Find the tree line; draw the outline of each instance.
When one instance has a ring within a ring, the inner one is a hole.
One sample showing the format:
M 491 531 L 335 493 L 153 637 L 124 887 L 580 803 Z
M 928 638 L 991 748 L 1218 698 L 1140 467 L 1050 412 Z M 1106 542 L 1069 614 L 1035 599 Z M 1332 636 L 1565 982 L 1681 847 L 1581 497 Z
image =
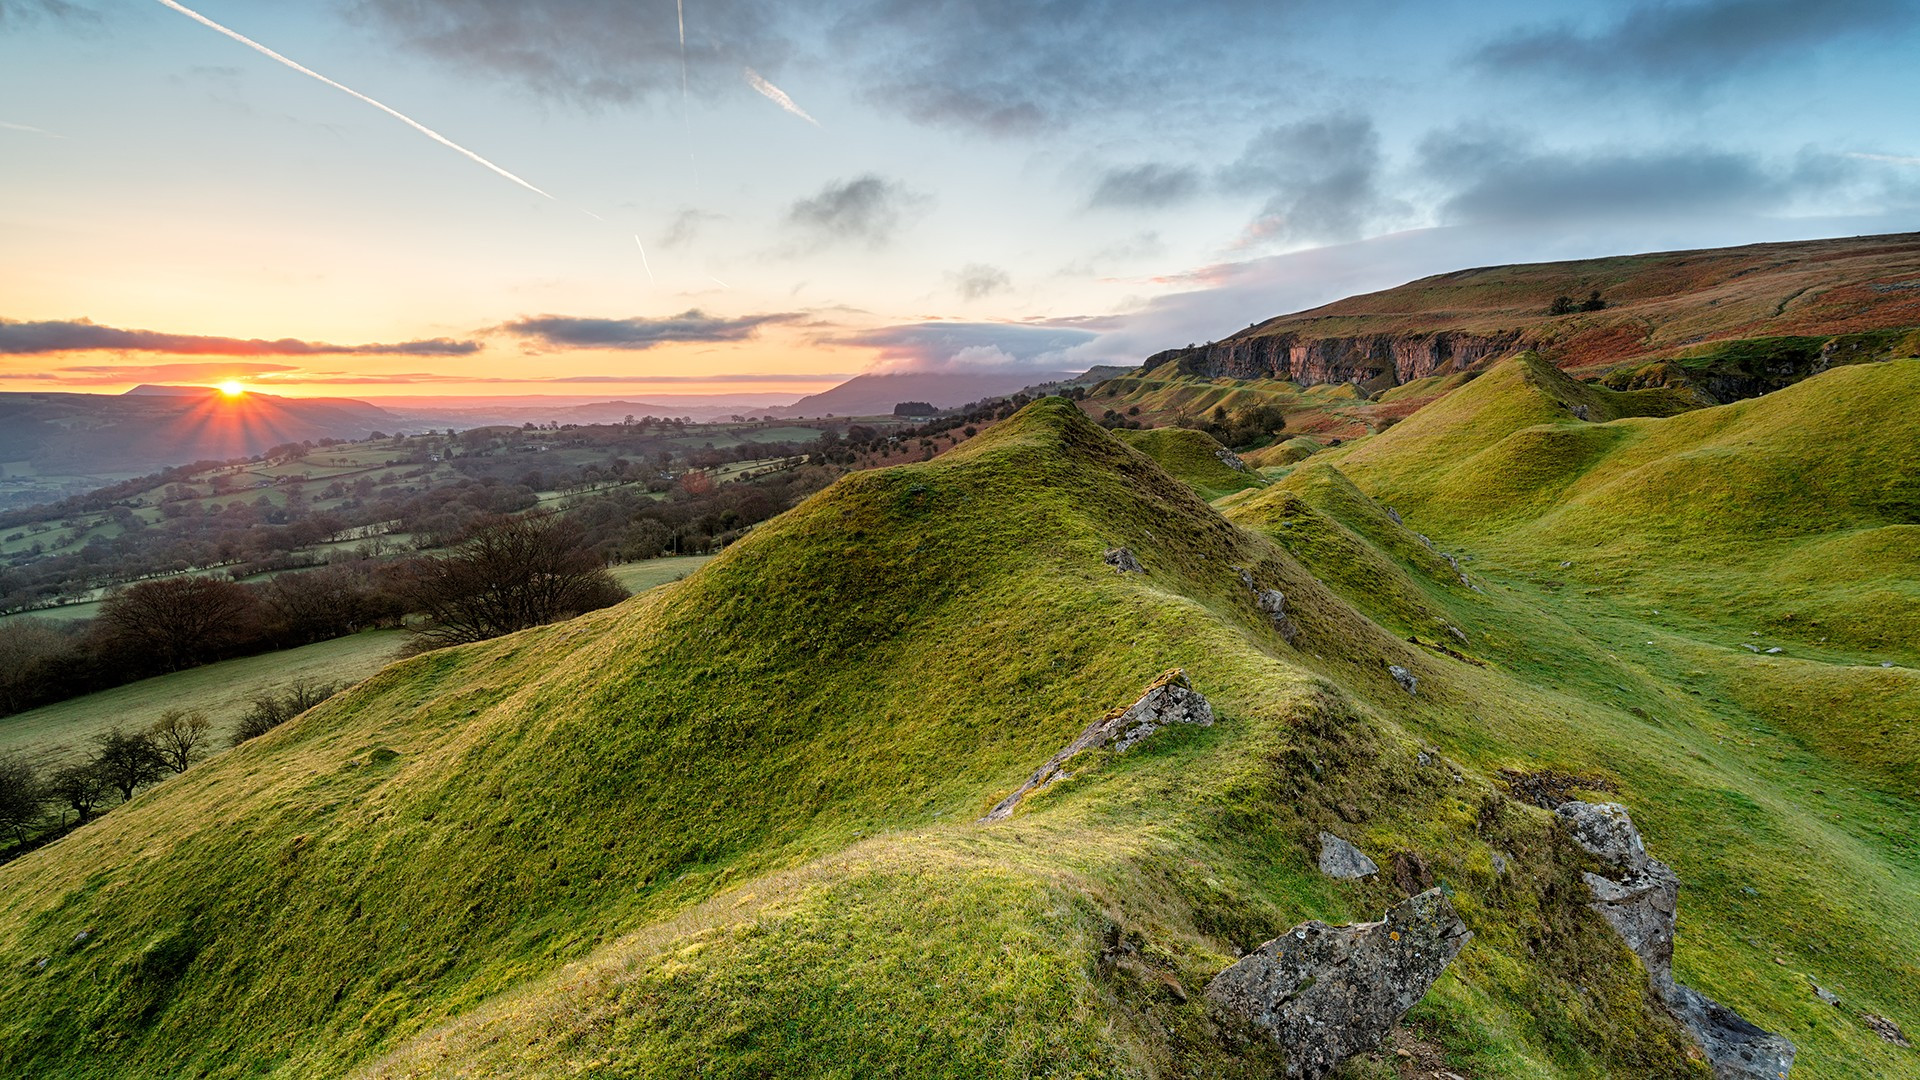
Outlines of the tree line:
M 63 763 L 43 768 L 21 752 L 0 755 L 0 862 L 30 850 L 90 821 L 113 806 L 130 801 L 139 790 L 185 772 L 214 751 L 213 724 L 203 711 L 168 708 L 146 728 L 130 731 L 117 727 L 94 737 L 84 749 L 57 748 L 45 755 Z M 281 693 L 264 692 L 255 696 L 229 739 L 234 746 L 267 732 L 334 695 L 338 687 L 297 682 Z

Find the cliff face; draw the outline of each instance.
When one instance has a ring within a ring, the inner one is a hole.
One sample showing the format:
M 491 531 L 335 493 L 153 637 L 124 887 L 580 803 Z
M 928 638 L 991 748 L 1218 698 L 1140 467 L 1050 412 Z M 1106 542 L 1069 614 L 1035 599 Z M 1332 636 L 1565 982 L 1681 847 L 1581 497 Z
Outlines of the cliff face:
M 1386 378 L 1388 386 L 1463 369 L 1481 361 L 1542 344 L 1535 336 L 1518 330 L 1488 333 L 1443 330 L 1439 331 L 1337 337 L 1315 337 L 1292 332 L 1238 336 L 1194 349 L 1172 350 L 1152 356 L 1145 365 L 1150 369 L 1177 361 L 1183 374 L 1240 379 L 1282 379 L 1305 385 L 1342 382 L 1365 383 Z

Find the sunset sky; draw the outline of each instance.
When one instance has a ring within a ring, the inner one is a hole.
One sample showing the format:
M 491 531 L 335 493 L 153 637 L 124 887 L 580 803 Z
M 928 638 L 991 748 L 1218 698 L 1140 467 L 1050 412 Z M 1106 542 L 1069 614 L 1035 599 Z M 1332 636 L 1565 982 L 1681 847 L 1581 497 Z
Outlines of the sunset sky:
M 1913 121 L 1920 12 L 1905 0 L 1714 0 L 1686 3 L 1032 0 L 845 0 L 368 0 L 199 0 L 185 6 L 436 132 L 468 154 L 154 0 L 0 0 L 0 389 L 116 392 L 141 382 L 211 384 L 230 377 L 286 394 L 800 394 L 876 367 L 1080 369 L 1227 334 L 1257 319 L 1461 266 L 1920 228 L 1920 125 Z

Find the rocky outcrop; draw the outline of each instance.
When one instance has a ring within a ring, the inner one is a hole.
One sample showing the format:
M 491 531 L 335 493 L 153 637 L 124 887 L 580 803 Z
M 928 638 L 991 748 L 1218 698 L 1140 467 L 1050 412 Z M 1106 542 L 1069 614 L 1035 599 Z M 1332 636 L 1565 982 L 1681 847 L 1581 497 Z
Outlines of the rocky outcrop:
M 1117 572 L 1147 574 L 1146 570 L 1129 548 L 1122 546 L 1107 549 L 1104 554 L 1104 562 Z
M 1377 874 L 1379 869 L 1378 865 L 1351 843 L 1329 832 L 1323 831 L 1319 834 L 1321 849 L 1317 865 L 1323 874 L 1338 879 L 1358 879 Z
M 1231 450 L 1226 448 L 1220 448 L 1215 451 L 1215 455 L 1221 463 L 1231 469 L 1241 472 L 1252 472 L 1243 460 Z
M 1276 589 L 1262 589 L 1256 584 L 1251 572 L 1242 567 L 1238 572 L 1242 584 L 1253 594 L 1256 608 L 1270 619 L 1276 629 L 1289 644 L 1297 637 L 1297 628 L 1289 616 L 1286 596 Z
M 1410 695 L 1417 694 L 1418 678 L 1408 669 L 1399 665 L 1389 665 L 1389 673 L 1396 683 Z
M 1672 979 L 1673 934 L 1677 916 L 1678 878 L 1668 865 L 1650 856 L 1625 807 L 1619 804 L 1567 801 L 1554 812 L 1581 848 L 1619 872 L 1613 878 L 1589 872 L 1583 875 L 1594 899 L 1592 906 L 1642 960 L 1654 989 L 1666 1006 L 1699 1043 L 1720 1080 L 1784 1080 L 1797 1052 L 1789 1040 L 1756 1027 L 1727 1007 Z
M 1148 369 L 1176 361 L 1182 374 L 1241 379 L 1283 379 L 1307 385 L 1327 383 L 1364 383 L 1382 379 L 1396 385 L 1436 374 L 1464 370 L 1477 363 L 1541 344 L 1518 331 L 1489 334 L 1444 330 L 1401 334 L 1381 334 L 1347 337 L 1316 337 L 1294 333 L 1240 335 L 1197 348 L 1164 352 L 1148 359 Z
M 1214 1013 L 1226 1022 L 1247 1024 L 1282 1047 L 1287 1057 L 1286 1076 L 1308 1080 L 1326 1076 L 1348 1057 L 1377 1048 L 1472 937 L 1441 890 L 1433 889 L 1403 901 L 1378 922 L 1336 927 L 1315 920 L 1303 923 L 1255 950 L 1213 978 L 1205 992 Z
M 980 821 L 991 822 L 1007 819 L 1025 796 L 1063 777 L 1062 765 L 1081 751 L 1109 746 L 1116 752 L 1123 752 L 1163 727 L 1175 723 L 1209 726 L 1215 721 L 1209 702 L 1191 686 L 1183 670 L 1175 669 L 1157 678 L 1132 705 L 1113 710 L 1085 729 L 1075 740 L 1035 771 L 1022 786 L 993 807 Z

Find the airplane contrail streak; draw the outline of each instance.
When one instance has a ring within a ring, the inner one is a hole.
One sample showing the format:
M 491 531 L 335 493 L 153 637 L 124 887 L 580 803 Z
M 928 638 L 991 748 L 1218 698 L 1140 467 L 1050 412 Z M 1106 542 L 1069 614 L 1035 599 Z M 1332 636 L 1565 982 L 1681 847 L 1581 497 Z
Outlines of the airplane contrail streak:
M 284 65 L 351 96 L 384 112 L 437 142 L 459 153 L 519 186 L 549 199 L 554 196 L 389 106 L 323 75 L 173 0 L 156 0 L 161 4 L 194 20 Z
M 731 286 L 715 276 L 708 274 L 707 276 L 713 281 L 725 289 L 731 290 Z
M 749 67 L 744 69 L 744 76 L 751 87 L 785 110 L 819 127 L 820 123 L 800 107 L 783 91 L 769 82 L 753 69 Z
M 65 137 L 35 126 L 4 121 L 0 121 L 0 129 L 15 131 L 24 133 L 35 134 L 56 139 L 64 139 Z
M 683 125 L 690 166 L 692 170 L 696 187 L 699 181 L 697 161 L 695 159 L 691 141 L 690 116 L 688 104 L 688 69 L 684 12 L 684 0 L 676 0 L 676 11 L 678 23 L 682 73 L 682 103 Z
M 1844 156 L 1855 159 L 1902 165 L 1920 165 L 1920 157 L 1885 154 L 1881 153 L 1849 152 Z
M 633 238 L 636 244 L 639 249 L 643 264 L 652 282 L 657 284 L 657 280 L 651 270 L 643 245 L 639 236 L 636 233 Z

